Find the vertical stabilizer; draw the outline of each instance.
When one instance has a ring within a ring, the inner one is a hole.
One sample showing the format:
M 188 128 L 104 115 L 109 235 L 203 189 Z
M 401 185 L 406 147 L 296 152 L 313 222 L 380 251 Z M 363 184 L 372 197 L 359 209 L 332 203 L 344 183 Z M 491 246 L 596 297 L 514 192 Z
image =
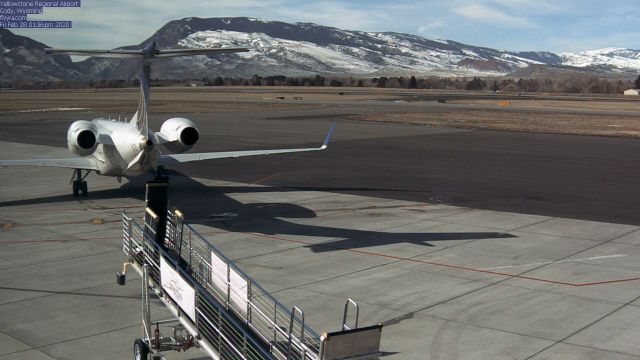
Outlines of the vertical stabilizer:
M 150 102 L 150 87 L 151 59 L 155 57 L 158 52 L 155 41 L 152 41 L 142 49 L 143 56 L 140 62 L 139 78 L 140 86 L 140 91 L 138 108 L 131 121 L 136 126 L 140 134 L 142 134 L 146 139 L 149 135 L 148 128 L 148 118 Z
M 148 119 L 150 100 L 150 73 L 151 61 L 155 58 L 166 58 L 182 56 L 207 55 L 244 52 L 249 51 L 247 48 L 212 48 L 190 49 L 157 49 L 156 42 L 151 40 L 144 48 L 135 50 L 122 49 L 104 50 L 82 49 L 78 50 L 70 49 L 46 49 L 47 54 L 56 55 L 63 54 L 81 56 L 93 56 L 117 58 L 136 58 L 140 63 L 140 95 L 138 108 L 130 122 L 136 125 L 139 131 L 145 138 L 148 137 Z
M 138 109 L 132 118 L 131 123 L 135 125 L 139 131 L 139 133 L 146 137 L 148 136 L 148 119 L 150 100 L 150 62 L 145 59 L 140 60 L 141 64 L 139 77 L 140 85 L 140 89 Z

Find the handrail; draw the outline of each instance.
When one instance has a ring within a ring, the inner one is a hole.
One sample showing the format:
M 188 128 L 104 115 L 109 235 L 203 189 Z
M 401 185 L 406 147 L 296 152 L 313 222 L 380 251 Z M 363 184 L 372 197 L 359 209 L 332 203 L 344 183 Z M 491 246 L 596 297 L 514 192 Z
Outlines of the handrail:
M 176 260 L 172 257 L 160 246 L 152 241 L 148 242 L 144 233 L 144 228 L 123 212 L 124 225 L 129 227 L 125 233 L 129 237 L 123 240 L 130 245 L 128 255 L 134 257 L 133 245 L 141 249 L 145 260 L 151 260 L 149 252 L 150 249 L 156 252 L 158 256 L 164 258 L 182 277 L 190 285 L 195 289 L 196 295 L 206 299 L 206 303 L 216 311 L 220 319 L 226 323 L 240 336 L 236 342 L 244 344 L 242 352 L 234 345 L 234 341 L 228 340 L 228 345 L 230 345 L 234 352 L 241 354 L 246 353 L 246 346 L 249 345 L 256 355 L 263 359 L 271 359 L 272 355 L 261 345 L 259 341 L 254 340 L 252 335 L 245 330 L 242 325 L 227 313 L 223 307 L 217 305 L 217 301 L 212 298 L 208 290 L 204 289 L 201 284 L 193 280 L 185 270 L 180 266 Z M 197 319 L 193 319 L 196 323 L 198 332 L 202 331 L 202 320 L 212 324 L 212 320 L 203 315 L 201 308 Z M 159 264 L 155 261 L 147 264 L 154 271 L 159 272 Z M 225 334 L 222 329 L 217 329 L 219 337 L 226 337 L 230 333 Z M 145 242 L 144 247 L 142 243 L 137 243 L 135 237 L 138 237 L 139 241 Z M 209 339 L 212 344 L 214 339 Z M 241 357 L 247 359 L 246 355 Z
M 238 267 L 214 245 L 208 242 L 199 232 L 189 225 L 185 224 L 184 226 L 188 227 L 190 231 L 210 246 L 210 249 L 215 251 L 217 255 L 230 264 L 230 266 L 245 278 L 250 279 L 252 283 L 252 287 L 256 288 L 272 301 L 280 308 L 284 311 L 290 314 L 290 310 L 286 306 L 281 303 L 266 290 L 258 283 L 249 276 L 248 274 Z M 319 334 L 317 334 L 312 328 L 307 328 L 306 331 L 311 333 L 315 337 L 319 338 Z
M 302 312 L 296 307 L 290 311 L 242 270 L 238 267 L 216 247 L 194 229 L 180 219 L 173 219 L 174 214 L 168 212 L 169 217 L 165 234 L 165 242 L 161 245 L 153 241 L 157 222 L 153 216 L 144 216 L 150 224 L 139 225 L 123 211 L 123 230 L 124 241 L 123 248 L 131 257 L 135 249 L 143 249 L 142 260 L 151 264 L 150 275 L 159 276 L 159 258 L 163 258 L 196 289 L 197 294 L 209 302 L 213 301 L 220 304 L 218 309 L 222 315 L 230 310 L 260 339 L 268 345 L 268 349 L 260 348 L 261 352 L 268 352 L 280 358 L 307 359 L 318 360 L 320 348 L 320 336 L 304 323 L 304 313 L 301 320 L 295 317 L 295 311 Z M 224 321 L 229 323 L 235 329 L 242 330 L 238 342 L 239 349 L 234 348 L 234 352 L 241 351 L 247 338 L 246 331 L 238 320 L 225 316 Z M 220 259 L 226 268 L 226 273 L 220 277 L 212 268 L 212 253 Z M 231 272 L 245 281 L 246 291 L 242 293 L 232 285 L 230 276 Z M 178 252 L 169 253 L 165 247 L 170 241 L 178 241 L 182 243 L 169 245 Z M 289 334 L 285 331 L 284 320 L 290 317 Z M 141 242 L 137 243 L 134 238 L 137 234 Z M 216 320 L 208 319 L 207 323 L 214 324 Z M 169 227 L 182 226 L 180 230 Z M 176 217 L 183 214 L 174 213 Z M 198 310 L 199 317 L 203 312 Z M 237 302 L 238 298 L 245 301 Z
M 300 314 L 301 327 L 301 331 L 300 340 L 304 339 L 304 322 L 305 324 L 304 312 L 296 306 L 292 306 L 291 315 L 289 327 L 288 340 L 288 349 L 287 354 L 289 359 L 291 351 L 292 342 L 294 338 L 293 332 L 294 328 L 294 321 L 296 312 Z M 306 352 L 305 353 L 304 348 L 302 354 L 302 359 L 304 360 Z
M 231 268 L 239 275 L 249 283 L 253 293 L 260 294 L 247 300 L 247 310 L 252 309 L 259 310 L 258 314 L 263 314 L 262 321 L 267 323 L 266 329 L 262 329 L 252 322 L 247 324 L 251 329 L 258 332 L 258 335 L 266 341 L 272 341 L 277 343 L 277 335 L 272 338 L 273 333 L 281 334 L 288 342 L 288 335 L 277 322 L 278 317 L 284 320 L 291 317 L 292 312 L 281 303 L 241 269 L 236 266 L 233 262 L 196 230 L 187 224 L 184 224 L 192 234 L 191 241 L 196 240 L 200 240 L 209 252 L 213 252 L 223 262 L 228 265 L 228 272 Z M 320 336 L 312 329 L 303 323 L 298 325 L 305 328 L 303 332 L 307 334 L 308 338 L 294 338 L 292 343 L 298 347 L 301 353 L 304 352 L 309 356 L 313 354 L 312 358 L 317 358 L 320 345 Z M 227 273 L 227 279 L 217 278 L 225 282 L 225 287 L 229 287 L 227 293 L 219 295 L 224 297 L 222 300 L 228 303 L 232 292 L 237 294 L 236 289 L 230 285 Z M 268 303 L 274 305 L 268 305 L 269 308 L 274 308 L 274 317 L 266 316 L 266 308 L 259 305 Z M 182 244 L 189 248 L 189 252 L 195 252 L 203 260 L 205 259 L 198 253 L 193 244 L 190 245 Z M 205 260 L 205 265 L 211 269 L 211 264 Z M 244 318 L 245 314 L 236 313 L 239 316 Z M 312 348 L 308 342 L 313 341 L 314 345 Z M 233 306 L 229 306 L 232 310 L 236 310 Z M 271 334 L 266 334 L 267 329 Z
M 356 302 L 349 298 L 345 303 L 344 308 L 342 324 L 342 330 L 349 330 L 353 329 L 358 328 L 359 308 L 358 304 Z M 356 311 L 355 322 L 355 326 L 352 328 L 348 327 L 346 323 L 348 310 L 348 305 L 351 304 L 355 307 Z

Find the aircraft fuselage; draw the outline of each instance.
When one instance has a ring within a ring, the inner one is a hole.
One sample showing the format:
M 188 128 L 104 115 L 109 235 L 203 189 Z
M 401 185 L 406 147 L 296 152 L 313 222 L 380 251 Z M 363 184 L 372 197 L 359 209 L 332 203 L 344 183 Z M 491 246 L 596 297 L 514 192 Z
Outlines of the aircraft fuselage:
M 155 133 L 150 130 L 146 137 L 139 133 L 138 129 L 133 124 L 99 119 L 91 121 L 96 125 L 100 135 L 105 134 L 110 137 L 112 143 L 106 142 L 99 142 L 94 153 L 90 155 L 96 159 L 99 167 L 98 173 L 102 175 L 111 176 L 134 176 L 147 173 L 155 169 L 161 152 L 159 141 Z

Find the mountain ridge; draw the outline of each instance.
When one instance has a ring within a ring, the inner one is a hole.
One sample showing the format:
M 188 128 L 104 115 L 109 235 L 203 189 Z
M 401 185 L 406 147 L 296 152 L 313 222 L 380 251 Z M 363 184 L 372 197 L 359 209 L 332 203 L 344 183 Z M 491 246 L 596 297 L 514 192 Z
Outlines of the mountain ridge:
M 207 18 L 189 17 L 168 22 L 142 43 L 120 48 L 138 48 L 154 40 L 162 48 L 187 47 L 250 47 L 252 51 L 247 53 L 167 59 L 154 64 L 152 77 L 167 79 L 190 79 L 217 76 L 249 77 L 255 74 L 263 76 L 272 75 L 303 76 L 317 74 L 344 76 L 507 76 L 511 74 L 526 73 L 529 68 L 550 67 L 555 72 L 563 70 L 589 72 L 600 75 L 629 75 L 640 72 L 640 50 L 609 48 L 576 53 L 563 52 L 558 54 L 544 51 L 509 51 L 469 45 L 450 40 L 435 40 L 416 35 L 393 32 L 372 32 L 345 30 L 311 23 L 290 23 L 245 17 Z M 132 79 L 137 77 L 138 68 L 136 62 L 114 59 L 91 58 L 75 63 L 68 57 L 47 55 L 44 50 L 46 45 L 29 38 L 14 34 L 5 29 L 0 29 L 0 81 L 31 80 Z

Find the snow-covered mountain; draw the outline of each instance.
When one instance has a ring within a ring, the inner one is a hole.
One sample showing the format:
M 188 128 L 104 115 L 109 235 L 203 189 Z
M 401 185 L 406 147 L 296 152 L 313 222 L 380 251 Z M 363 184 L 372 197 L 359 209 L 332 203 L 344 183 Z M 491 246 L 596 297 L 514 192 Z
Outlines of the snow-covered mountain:
M 557 55 L 546 52 L 512 52 L 468 45 L 448 40 L 433 40 L 414 35 L 389 32 L 372 32 L 350 31 L 308 23 L 288 23 L 247 18 L 186 18 L 168 23 L 147 41 L 154 40 L 164 46 L 177 46 L 193 48 L 206 47 L 247 47 L 253 49 L 249 53 L 198 59 L 197 75 L 201 75 L 214 69 L 225 74 L 237 75 L 274 75 L 278 74 L 295 75 L 317 74 L 382 75 L 424 75 L 458 76 L 481 75 L 486 76 L 507 74 L 533 64 L 557 64 L 561 61 Z M 180 61 L 193 66 L 193 61 L 185 59 L 173 59 L 173 71 L 178 71 Z
M 223 29 L 195 31 L 179 41 L 177 45 L 192 48 L 215 47 L 248 47 L 252 52 L 236 55 L 244 65 L 261 64 L 260 73 L 280 74 L 284 71 L 290 73 L 331 73 L 365 75 L 372 74 L 457 75 L 473 74 L 482 75 L 501 75 L 531 64 L 541 64 L 539 61 L 508 52 L 470 46 L 448 41 L 434 41 L 413 35 L 394 33 L 380 33 L 349 31 L 323 27 L 313 24 L 292 24 L 287 26 L 292 33 L 317 32 L 326 32 L 330 37 L 308 41 L 279 37 L 273 32 L 243 32 Z M 233 71 L 236 64 L 220 64 L 225 70 Z M 248 19 L 255 22 L 261 21 Z
M 634 50 L 622 48 L 607 48 L 597 50 L 587 51 L 576 53 L 561 53 L 562 65 L 582 67 L 607 66 L 623 70 L 627 70 L 638 71 L 640 68 L 640 50 Z
M 625 49 L 605 49 L 579 53 L 517 52 L 474 46 L 448 40 L 434 40 L 415 35 L 387 32 L 350 31 L 308 23 L 288 23 L 247 18 L 187 18 L 169 22 L 144 42 L 127 48 L 137 48 L 155 40 L 160 47 L 248 47 L 253 51 L 245 53 L 177 58 L 159 61 L 154 65 L 152 76 L 156 78 L 179 79 L 219 76 L 285 75 L 294 76 L 317 74 L 328 74 L 366 76 L 404 76 L 408 75 L 427 76 L 494 76 L 525 72 L 530 68 L 553 67 L 554 71 L 579 68 L 585 71 L 620 73 L 632 73 L 640 71 L 640 51 Z M 63 79 L 78 78 L 79 74 L 91 79 L 131 79 L 137 77 L 137 66 L 131 61 L 95 58 L 72 64 L 65 58 L 48 56 L 41 51 L 44 45 L 33 41 L 34 47 L 25 46 L 28 38 L 19 37 L 4 30 L 0 35 L 0 48 L 3 52 L 0 58 L 0 79 L 19 79 L 26 74 L 29 66 L 50 69 L 42 74 L 50 78 L 56 74 Z M 18 73 L 14 66 L 6 65 L 18 63 L 23 67 Z

